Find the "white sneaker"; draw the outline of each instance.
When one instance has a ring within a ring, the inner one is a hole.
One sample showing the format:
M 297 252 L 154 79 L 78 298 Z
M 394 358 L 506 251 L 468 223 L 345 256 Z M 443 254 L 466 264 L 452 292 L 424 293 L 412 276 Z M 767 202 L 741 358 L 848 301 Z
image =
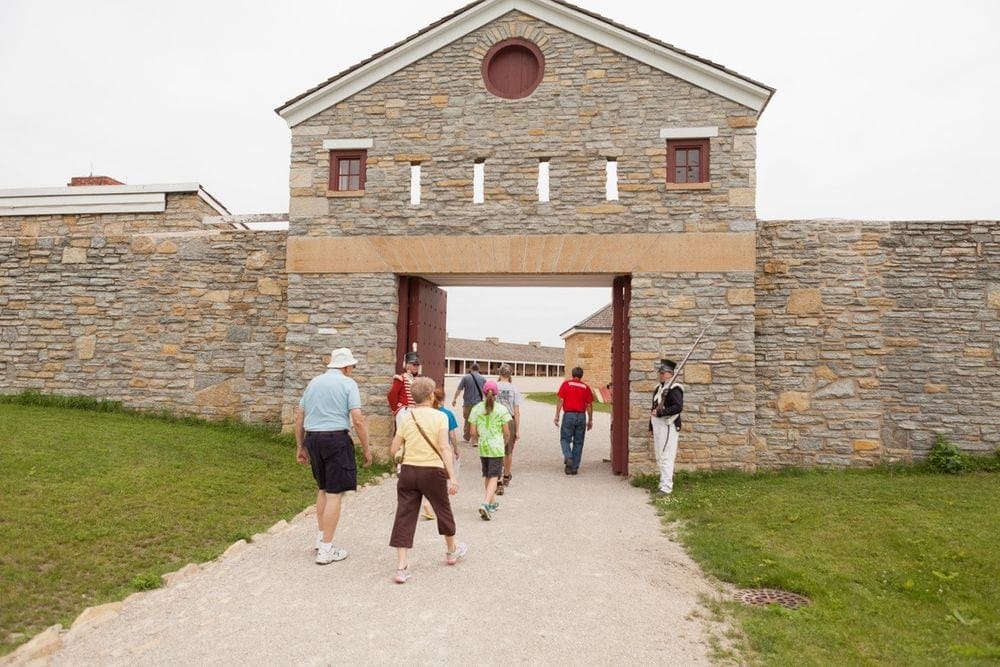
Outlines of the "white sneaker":
M 467 544 L 460 542 L 456 544 L 456 547 L 453 552 L 446 552 L 446 561 L 448 565 L 455 565 L 459 559 L 465 556 L 468 550 Z
M 348 552 L 344 549 L 334 548 L 331 544 L 330 548 L 320 548 L 317 553 L 315 560 L 316 564 L 323 565 L 333 562 L 342 561 L 348 556 Z
M 395 583 L 404 584 L 410 577 L 410 572 L 408 568 L 397 569 L 394 579 Z

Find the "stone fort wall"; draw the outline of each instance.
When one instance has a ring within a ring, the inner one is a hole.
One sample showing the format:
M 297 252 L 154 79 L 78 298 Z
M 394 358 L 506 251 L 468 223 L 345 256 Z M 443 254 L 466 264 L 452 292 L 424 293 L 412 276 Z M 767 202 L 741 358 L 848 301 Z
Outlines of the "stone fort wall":
M 642 419 L 656 358 L 680 354 L 698 332 L 701 311 L 722 312 L 686 373 L 686 428 L 678 463 L 689 468 L 812 466 L 855 466 L 922 457 L 940 432 L 971 452 L 1000 447 L 1000 227 L 994 222 L 760 221 L 757 276 L 635 274 L 630 326 L 633 340 L 631 462 L 641 468 L 649 442 Z M 0 385 L 5 393 L 28 389 L 117 400 L 135 407 L 257 422 L 288 420 L 295 397 L 286 396 L 285 369 L 306 377 L 323 369 L 312 335 L 286 335 L 289 302 L 314 308 L 299 324 L 351 343 L 363 366 L 392 366 L 393 350 L 379 343 L 395 333 L 394 278 L 383 274 L 341 276 L 332 282 L 343 290 L 338 306 L 328 306 L 296 276 L 285 277 L 285 233 L 210 230 L 150 232 L 147 228 L 128 235 L 0 236 Z M 363 382 L 367 404 L 380 410 L 385 387 L 374 378 Z
M 188 210 L 175 223 L 165 214 L 71 216 L 0 218 L 0 313 L 0 392 L 9 393 L 30 390 L 116 400 L 132 407 L 192 414 L 210 418 L 231 417 L 253 422 L 278 422 L 281 412 L 286 322 L 285 234 L 281 232 L 245 232 L 204 229 L 200 221 L 204 213 L 191 196 L 171 195 L 170 199 L 188 199 L 167 208 Z
M 211 231 L 200 220 L 215 213 L 191 195 L 168 195 L 167 212 L 158 216 L 60 216 L 0 219 L 0 389 L 85 393 L 142 407 L 288 424 L 302 390 L 333 347 L 350 346 L 360 361 L 357 373 L 375 446 L 387 446 L 392 422 L 384 394 L 396 369 L 397 275 L 508 279 L 632 275 L 629 455 L 634 471 L 650 461 L 647 409 L 659 357 L 680 358 L 712 314 L 721 313 L 685 378 L 687 408 L 679 461 L 685 467 L 713 468 L 794 465 L 863 466 L 884 458 L 905 458 L 925 451 L 934 431 L 942 431 L 970 450 L 998 445 L 998 276 L 996 223 L 921 223 L 756 221 L 756 115 L 741 105 L 521 13 L 512 11 L 291 128 L 289 233 Z M 531 97 L 509 101 L 489 95 L 481 79 L 482 57 L 491 46 L 513 35 L 533 41 L 545 55 L 545 78 Z M 712 127 L 710 184 L 666 184 L 663 129 Z M 364 193 L 330 193 L 327 141 L 364 140 L 369 147 Z M 535 179 L 540 159 L 550 161 L 550 201 L 538 202 Z M 619 199 L 604 198 L 607 159 L 617 160 Z M 473 204 L 473 164 L 485 161 L 485 201 Z M 411 166 L 421 165 L 421 203 L 410 204 Z
M 756 279 L 756 460 L 761 466 L 810 465 L 851 466 L 920 458 L 933 443 L 935 433 L 943 434 L 968 451 L 990 451 L 1000 444 L 1000 223 L 991 222 L 874 222 L 809 220 L 805 221 L 760 221 L 758 235 L 758 271 Z

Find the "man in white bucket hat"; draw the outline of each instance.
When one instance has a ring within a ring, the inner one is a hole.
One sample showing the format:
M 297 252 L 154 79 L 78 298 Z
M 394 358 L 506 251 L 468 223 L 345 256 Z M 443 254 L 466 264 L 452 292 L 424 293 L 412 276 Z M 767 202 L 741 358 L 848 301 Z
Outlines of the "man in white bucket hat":
M 318 487 L 316 506 L 318 530 L 316 545 L 316 563 L 321 565 L 345 559 L 348 554 L 345 549 L 333 547 L 332 540 L 340 517 L 342 493 L 358 488 L 354 445 L 349 429 L 353 426 L 361 442 L 366 467 L 372 464 L 372 458 L 368 433 L 361 406 L 358 384 L 351 376 L 357 363 L 348 347 L 333 350 L 327 371 L 311 380 L 304 393 L 295 414 L 296 460 L 301 463 L 309 462 Z

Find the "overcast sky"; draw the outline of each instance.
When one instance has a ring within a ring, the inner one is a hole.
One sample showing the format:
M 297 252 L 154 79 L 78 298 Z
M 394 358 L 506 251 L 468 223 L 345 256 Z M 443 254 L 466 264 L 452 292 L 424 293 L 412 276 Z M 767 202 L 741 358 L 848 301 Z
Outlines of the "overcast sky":
M 234 213 L 287 212 L 288 128 L 274 107 L 460 7 L 465 0 L 343 2 L 339 0 L 173 0 L 157 4 L 132 0 L 0 0 L 0 189 L 64 185 L 73 175 L 105 174 L 133 184 L 199 182 Z M 759 218 L 1000 219 L 1000 136 L 995 125 L 1000 103 L 1000 38 L 1000 2 L 993 0 L 911 1 L 855 0 L 821 3 L 786 0 L 720 1 L 579 0 L 579 5 L 778 89 L 757 127 Z M 517 343 L 537 339 L 560 345 L 558 334 L 609 301 L 609 290 L 506 290 L 491 296 L 517 317 L 485 325 L 474 309 L 483 292 L 450 289 L 449 334 L 462 337 L 497 336 Z

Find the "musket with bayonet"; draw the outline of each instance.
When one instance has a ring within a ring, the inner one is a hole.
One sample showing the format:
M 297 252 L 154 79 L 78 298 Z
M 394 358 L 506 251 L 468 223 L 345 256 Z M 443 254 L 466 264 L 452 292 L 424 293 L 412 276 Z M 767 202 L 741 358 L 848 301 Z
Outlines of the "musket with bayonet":
M 716 313 L 708 324 L 704 328 L 696 339 L 694 343 L 682 360 L 675 369 L 672 377 L 664 391 L 664 393 L 670 389 L 677 381 L 683 371 L 684 367 L 691 355 L 699 344 L 710 327 L 718 317 L 719 313 Z
M 671 378 L 667 385 L 660 394 L 665 399 L 667 394 L 677 381 L 683 371 L 685 365 L 692 354 L 720 313 L 716 313 L 708 324 L 704 328 L 696 339 L 691 347 L 681 361 L 675 368 Z M 667 443 L 664 442 L 663 452 L 665 451 Z

